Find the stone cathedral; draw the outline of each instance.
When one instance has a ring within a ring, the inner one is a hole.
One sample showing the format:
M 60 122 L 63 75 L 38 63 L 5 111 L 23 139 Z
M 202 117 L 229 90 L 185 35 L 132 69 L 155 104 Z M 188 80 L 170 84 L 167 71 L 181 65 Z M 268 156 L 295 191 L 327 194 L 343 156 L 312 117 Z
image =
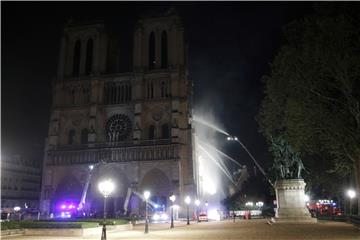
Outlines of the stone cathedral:
M 145 189 L 150 190 L 152 201 L 166 208 L 170 205 L 169 195 L 173 193 L 177 196 L 177 204 L 182 205 L 184 196 L 188 194 L 196 197 L 198 177 L 196 173 L 197 168 L 193 151 L 193 129 L 190 121 L 192 109 L 191 103 L 192 83 L 188 78 L 186 48 L 183 25 L 175 10 L 171 10 L 161 15 L 142 17 L 137 21 L 133 34 L 133 64 L 131 72 L 116 72 L 117 59 L 122 56 L 116 50 L 116 41 L 101 22 L 81 24 L 69 23 L 65 28 L 61 43 L 57 75 L 53 85 L 53 101 L 44 158 L 41 200 L 41 211 L 45 214 L 55 213 L 61 202 L 70 202 L 76 205 L 85 196 L 85 209 L 101 216 L 103 197 L 97 188 L 100 180 L 110 178 L 115 184 L 115 190 L 108 199 L 108 215 L 112 216 L 133 213 L 139 213 L 143 205 L 140 195 Z M 91 165 L 95 166 L 90 170 Z

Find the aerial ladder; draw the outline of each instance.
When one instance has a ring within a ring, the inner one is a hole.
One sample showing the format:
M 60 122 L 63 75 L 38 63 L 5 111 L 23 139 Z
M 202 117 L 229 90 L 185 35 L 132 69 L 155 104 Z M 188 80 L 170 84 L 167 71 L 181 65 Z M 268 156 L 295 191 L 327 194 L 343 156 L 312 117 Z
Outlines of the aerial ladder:
M 90 165 L 89 168 L 89 173 L 86 181 L 85 184 L 80 201 L 77 209 L 80 211 L 81 210 L 85 207 L 86 198 L 87 194 L 91 179 L 93 172 L 95 166 L 94 165 Z
M 94 170 L 98 165 L 99 164 L 94 164 L 96 165 L 90 165 L 89 168 L 89 173 L 86 180 L 83 190 L 82 194 L 77 210 L 80 211 L 84 209 L 85 207 L 86 199 L 90 183 Z M 134 191 L 130 186 L 127 191 L 126 197 L 124 203 L 124 215 L 128 214 L 129 209 L 128 208 L 130 200 L 131 197 L 133 193 L 143 201 L 145 201 L 144 195 Z M 156 207 L 157 205 L 156 203 L 150 200 L 148 200 L 148 204 L 153 207 Z
M 127 215 L 129 210 L 128 208 L 130 200 L 131 197 L 133 193 L 140 199 L 143 201 L 145 201 L 145 199 L 143 195 L 129 187 L 127 191 L 126 197 L 124 203 L 124 215 Z M 150 206 L 154 208 L 155 207 L 156 209 L 157 205 L 157 204 L 149 199 L 148 201 L 147 201 Z

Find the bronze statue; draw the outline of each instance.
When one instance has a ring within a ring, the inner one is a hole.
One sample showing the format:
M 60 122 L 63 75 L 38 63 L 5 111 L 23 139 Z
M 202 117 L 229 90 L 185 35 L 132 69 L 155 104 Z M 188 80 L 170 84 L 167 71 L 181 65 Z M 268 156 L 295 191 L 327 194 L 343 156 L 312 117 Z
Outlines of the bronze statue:
M 270 149 L 274 156 L 274 162 L 272 168 L 275 171 L 277 179 L 291 179 L 296 178 L 301 179 L 301 173 L 305 168 L 300 157 L 300 154 L 292 149 L 289 143 L 287 143 L 283 138 L 279 137 L 277 138 L 271 138 L 271 147 Z

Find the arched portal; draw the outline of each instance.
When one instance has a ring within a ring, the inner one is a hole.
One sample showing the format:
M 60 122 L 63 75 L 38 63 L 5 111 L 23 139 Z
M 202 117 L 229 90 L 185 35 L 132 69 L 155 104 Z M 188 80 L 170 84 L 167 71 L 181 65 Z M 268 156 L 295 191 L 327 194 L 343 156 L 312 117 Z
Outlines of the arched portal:
M 111 193 L 107 200 L 107 217 L 113 217 L 122 216 L 124 212 L 124 204 L 128 188 L 130 187 L 130 182 L 125 172 L 119 167 L 113 164 L 104 164 L 94 168 L 94 172 L 90 182 L 88 195 L 87 200 L 88 204 L 87 206 L 91 214 L 95 215 L 97 217 L 103 217 L 103 211 L 104 197 L 100 192 L 98 188 L 99 183 L 104 180 L 109 179 L 115 184 L 115 189 L 113 193 Z
M 58 212 L 61 210 L 61 206 L 64 204 L 70 205 L 71 204 L 75 206 L 73 207 L 77 207 L 80 201 L 81 196 L 82 192 L 82 186 L 81 184 L 76 177 L 70 175 L 70 176 L 67 175 L 61 179 L 55 191 L 54 196 L 52 203 L 52 212 Z
M 146 173 L 144 177 L 142 179 L 139 189 L 142 193 L 146 190 L 150 191 L 151 195 L 150 199 L 154 202 L 160 206 L 164 205 L 165 209 L 168 205 L 168 197 L 172 191 L 172 187 L 171 183 L 169 179 L 164 172 L 156 168 L 154 168 Z

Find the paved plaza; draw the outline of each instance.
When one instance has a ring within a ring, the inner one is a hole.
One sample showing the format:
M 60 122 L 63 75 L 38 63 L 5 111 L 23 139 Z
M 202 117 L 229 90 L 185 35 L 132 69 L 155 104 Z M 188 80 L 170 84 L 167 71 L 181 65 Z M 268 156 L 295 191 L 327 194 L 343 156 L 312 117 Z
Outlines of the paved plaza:
M 113 231 L 108 231 L 107 240 L 126 239 L 170 239 L 174 240 L 181 239 L 218 239 L 271 240 L 300 240 L 304 239 L 319 240 L 332 239 L 341 240 L 360 239 L 360 230 L 351 225 L 346 223 L 322 221 L 315 224 L 292 224 L 278 223 L 271 225 L 266 224 L 265 220 L 239 220 L 235 223 L 228 221 L 201 223 L 192 223 L 189 227 L 183 222 L 177 222 L 174 229 L 169 229 L 169 224 L 150 224 L 150 233 L 146 235 L 143 233 L 144 225 L 136 225 L 132 231 L 121 232 Z M 100 232 L 98 236 L 82 238 L 76 237 L 54 237 L 46 236 L 42 237 L 36 236 L 23 236 L 3 238 L 4 239 L 21 239 L 56 240 L 64 239 L 68 240 L 83 239 L 100 239 Z

